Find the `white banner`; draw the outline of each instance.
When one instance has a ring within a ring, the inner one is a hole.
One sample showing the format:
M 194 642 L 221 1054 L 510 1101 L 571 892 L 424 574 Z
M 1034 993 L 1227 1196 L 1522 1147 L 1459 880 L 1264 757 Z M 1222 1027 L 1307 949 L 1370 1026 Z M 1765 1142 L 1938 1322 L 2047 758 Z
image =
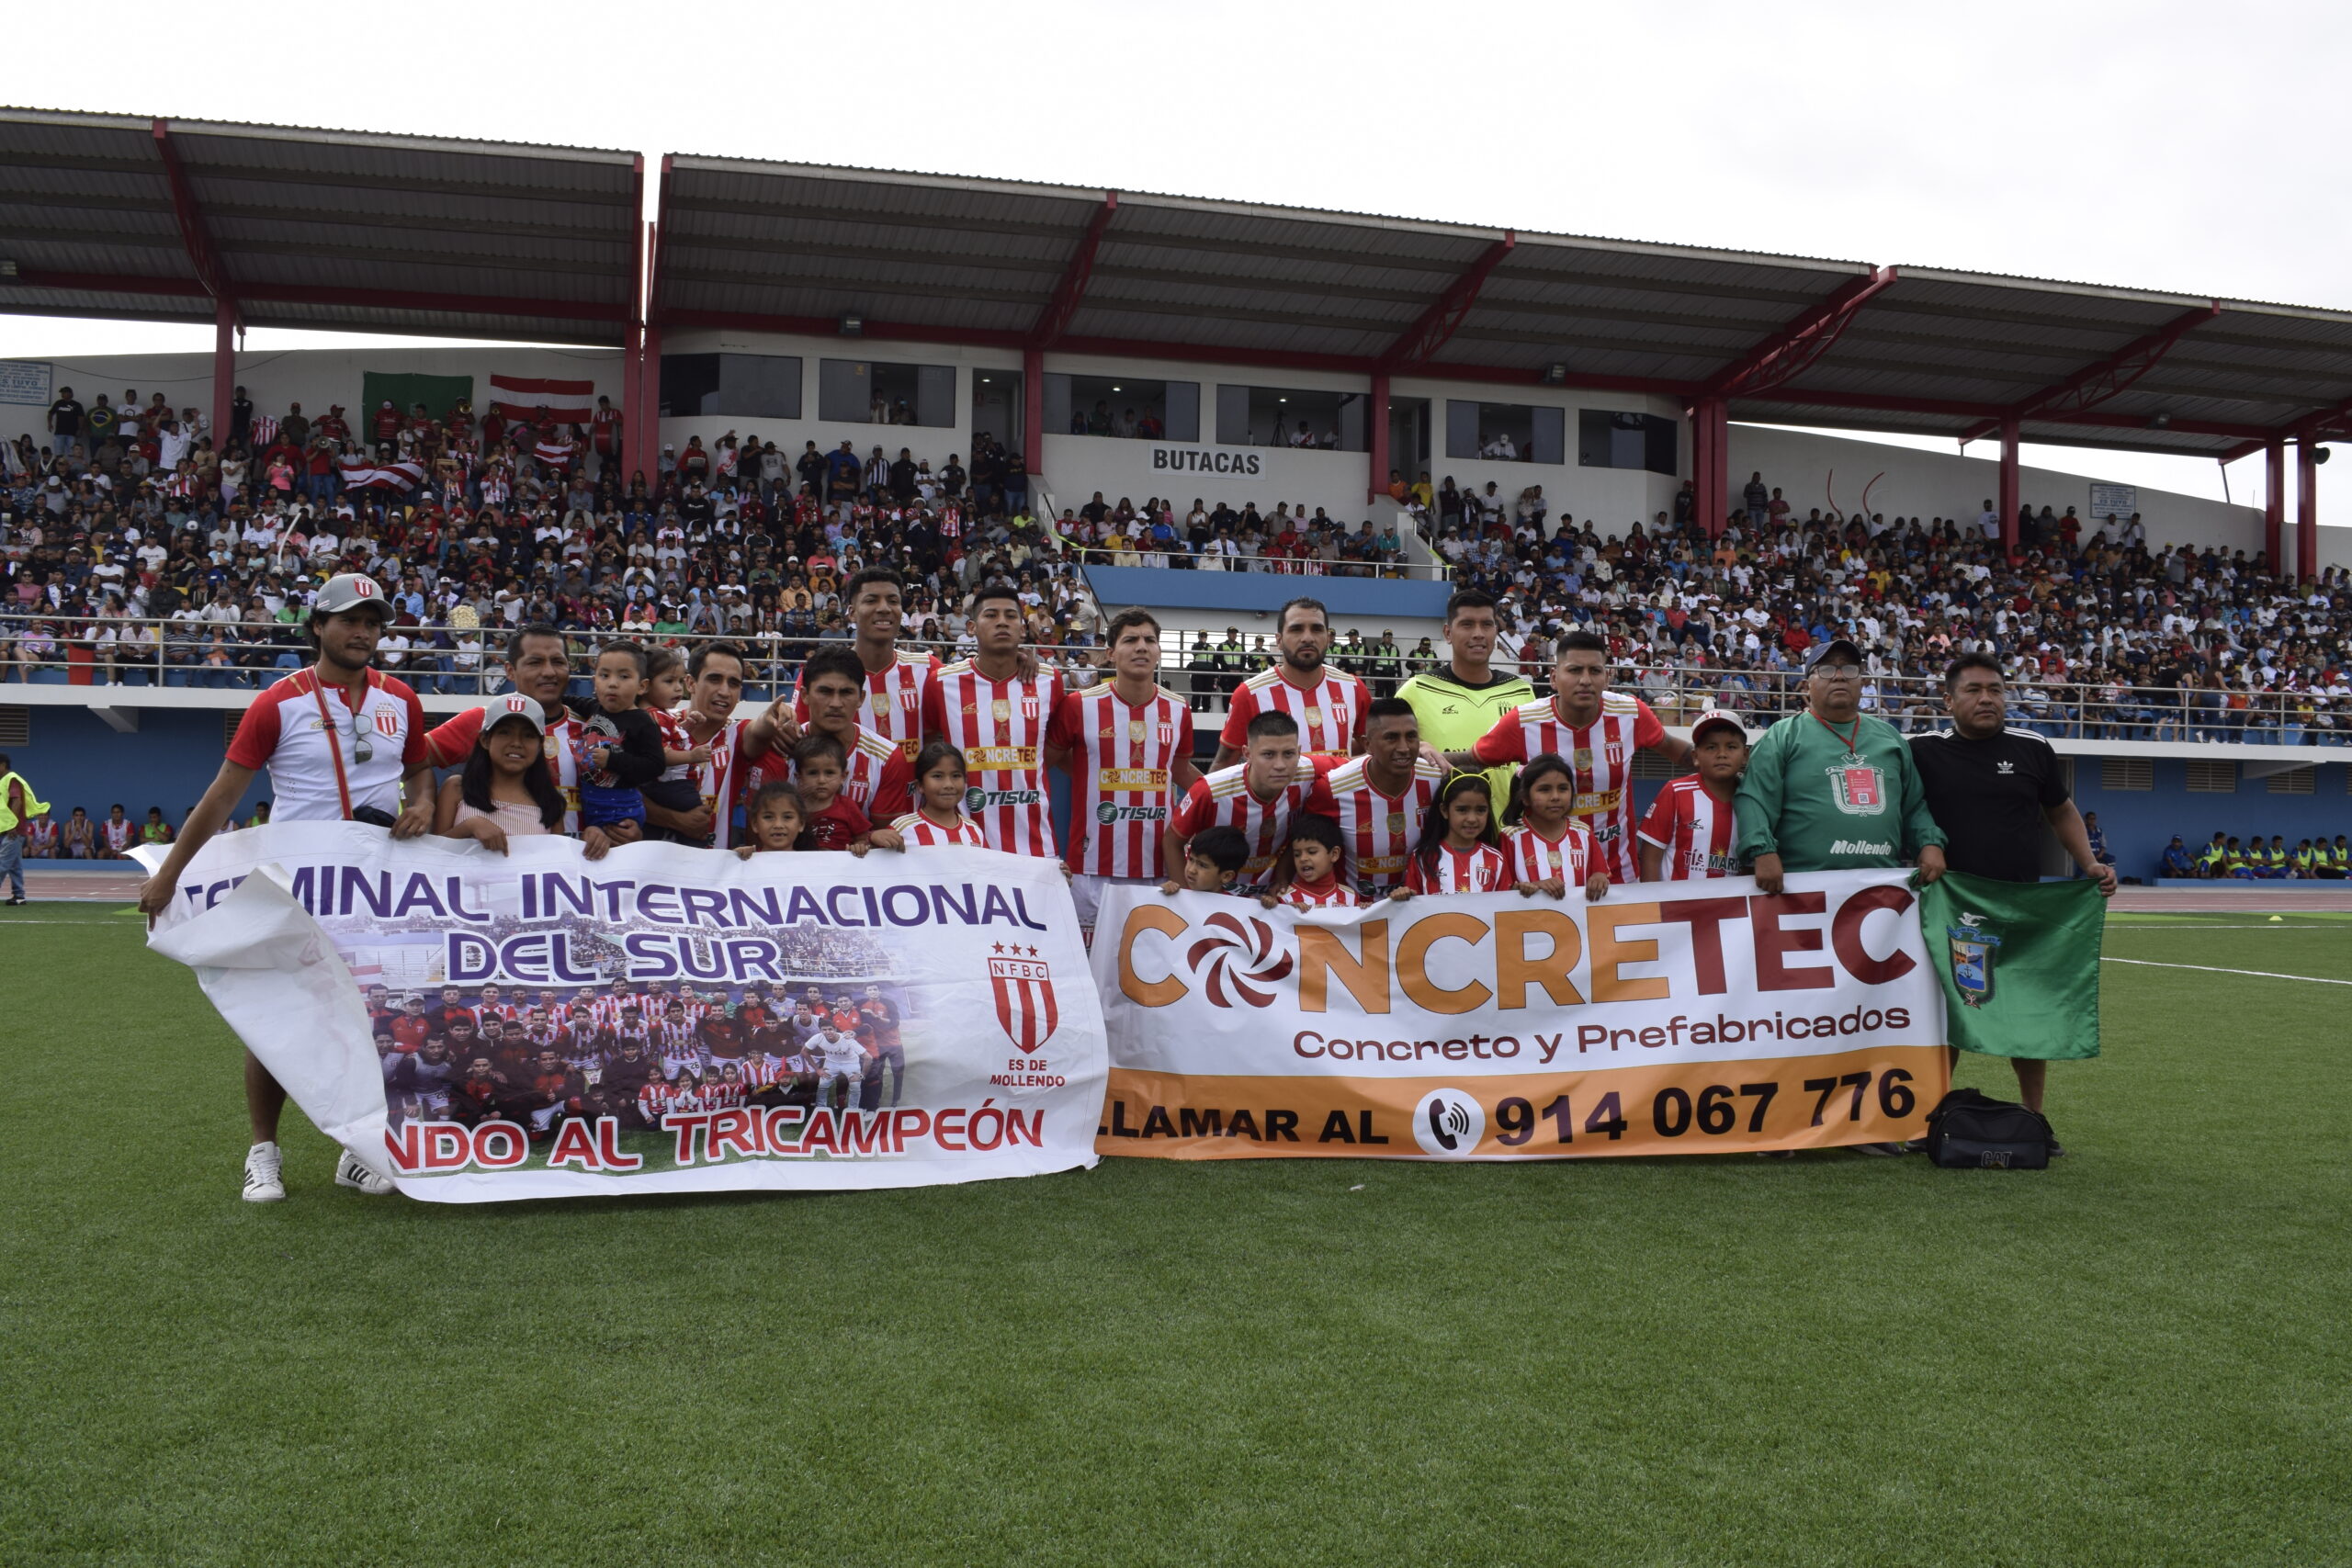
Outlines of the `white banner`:
M 1265 910 L 1250 900 L 1115 886 L 1106 890 L 1091 956 L 1113 1043 L 1101 1152 L 1194 1158 L 1313 1155 L 1505 1158 L 1771 1149 L 1894 1140 L 1916 1135 L 1947 1084 L 1943 1002 L 1904 871 L 1792 874 L 1782 895 L 1763 896 L 1749 878 L 1614 887 L 1601 903 L 1494 894 L 1380 903 L 1359 910 Z
M 1053 862 L 969 849 L 752 857 L 645 842 L 589 863 L 572 840 L 517 837 L 503 858 L 469 842 L 428 838 L 400 843 L 368 825 L 304 821 L 221 835 L 198 854 L 150 944 L 190 966 L 225 1020 L 324 1132 L 420 1199 L 447 1201 L 744 1189 L 842 1190 L 961 1181 L 1090 1167 L 1105 1074 L 1103 1024 L 1065 879 Z

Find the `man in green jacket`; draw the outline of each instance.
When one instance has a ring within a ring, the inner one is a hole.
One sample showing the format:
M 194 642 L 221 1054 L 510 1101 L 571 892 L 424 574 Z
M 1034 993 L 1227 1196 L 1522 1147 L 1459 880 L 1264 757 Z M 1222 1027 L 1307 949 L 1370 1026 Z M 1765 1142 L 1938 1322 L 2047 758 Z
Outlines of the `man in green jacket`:
M 1891 867 L 1916 857 L 1923 883 L 1943 874 L 1945 836 L 1928 810 L 1919 776 L 1903 737 L 1890 723 L 1860 713 L 1861 656 L 1855 643 L 1837 637 L 1819 646 L 1810 658 L 1804 684 L 1805 708 L 1772 726 L 1754 748 L 1736 800 L 1737 855 L 1754 860 L 1757 883 L 1765 893 L 1780 893 L 1785 872 Z
M 1936 881 L 1945 871 L 1944 833 L 1926 807 L 1924 790 L 1909 748 L 1893 725 L 1860 712 L 1863 658 L 1856 643 L 1835 637 L 1815 648 L 1807 665 L 1804 709 L 1774 724 L 1753 748 L 1735 801 L 1736 855 L 1753 861 L 1756 882 L 1765 894 L 1781 893 L 1786 873 L 1855 868 L 1887 868 L 1916 856 L 1922 883 Z M 1883 1143 L 1854 1145 L 1863 1155 L 1898 1155 L 1903 1145 Z

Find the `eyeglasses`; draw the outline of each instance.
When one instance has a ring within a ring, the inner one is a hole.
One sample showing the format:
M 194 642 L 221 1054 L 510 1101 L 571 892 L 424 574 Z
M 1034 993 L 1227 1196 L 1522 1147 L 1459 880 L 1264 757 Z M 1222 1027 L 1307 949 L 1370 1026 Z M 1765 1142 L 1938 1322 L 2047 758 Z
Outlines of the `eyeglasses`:
M 1837 682 L 1859 682 L 1862 676 L 1862 671 L 1857 666 L 1846 665 L 1829 666 L 1817 666 L 1810 672 L 1813 678 Z

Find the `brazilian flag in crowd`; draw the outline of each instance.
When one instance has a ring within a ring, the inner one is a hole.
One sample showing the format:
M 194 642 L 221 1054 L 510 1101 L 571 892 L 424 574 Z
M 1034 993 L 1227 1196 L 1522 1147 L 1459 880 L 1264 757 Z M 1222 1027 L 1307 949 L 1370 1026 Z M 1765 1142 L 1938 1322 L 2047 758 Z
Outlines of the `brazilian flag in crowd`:
M 1923 935 L 1946 998 L 1949 1042 L 1965 1050 L 2009 1057 L 2051 1060 L 2088 1058 L 2099 1055 L 2098 970 L 2106 904 L 2090 880 L 2017 884 L 1950 873 L 1919 891 Z

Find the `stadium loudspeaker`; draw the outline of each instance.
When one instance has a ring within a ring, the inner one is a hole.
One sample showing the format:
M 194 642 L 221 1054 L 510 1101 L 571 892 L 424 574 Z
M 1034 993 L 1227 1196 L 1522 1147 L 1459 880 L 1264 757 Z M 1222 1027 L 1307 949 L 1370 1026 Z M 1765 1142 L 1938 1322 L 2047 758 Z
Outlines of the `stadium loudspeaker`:
M 1544 384 L 1556 385 L 1565 383 L 1568 374 L 1568 367 L 1565 363 L 1555 362 L 1546 366 L 1542 374 L 1542 379 Z

